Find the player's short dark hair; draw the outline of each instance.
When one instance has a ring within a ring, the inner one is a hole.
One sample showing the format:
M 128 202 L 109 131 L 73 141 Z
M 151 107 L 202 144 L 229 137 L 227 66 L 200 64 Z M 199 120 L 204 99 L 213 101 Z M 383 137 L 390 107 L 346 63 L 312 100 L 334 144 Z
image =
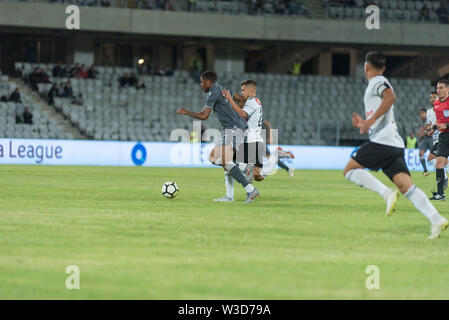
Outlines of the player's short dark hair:
M 243 81 L 241 84 L 241 86 L 245 85 L 245 86 L 249 85 L 253 85 L 253 86 L 257 87 L 257 85 L 255 81 L 251 79 L 250 79 Z
M 368 62 L 377 69 L 380 70 L 385 67 L 386 63 L 386 57 L 382 54 L 379 52 L 373 51 L 366 53 L 365 61 Z
M 205 80 L 209 80 L 213 82 L 216 82 L 217 80 L 217 75 L 214 71 L 210 70 L 207 70 L 201 74 L 201 78 L 203 78 Z
M 428 111 L 424 108 L 423 108 L 419 111 L 422 112 L 426 112 Z
M 437 82 L 443 84 L 447 87 L 449 87 L 449 80 L 445 79 L 441 79 Z

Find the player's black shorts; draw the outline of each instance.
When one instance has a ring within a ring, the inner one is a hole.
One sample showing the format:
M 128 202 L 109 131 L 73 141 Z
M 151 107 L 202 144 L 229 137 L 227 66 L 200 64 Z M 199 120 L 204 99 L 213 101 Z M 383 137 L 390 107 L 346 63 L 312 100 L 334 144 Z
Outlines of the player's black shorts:
M 376 171 L 380 169 L 392 180 L 395 175 L 399 173 L 403 173 L 410 174 L 404 159 L 404 149 L 371 142 L 369 141 L 363 144 L 352 156 L 352 157 L 356 162 L 365 167 Z
M 437 154 L 438 146 L 438 142 L 436 142 L 433 146 L 431 150 L 430 149 L 430 153 L 436 156 Z
M 449 132 L 441 132 L 439 136 L 438 143 L 437 151 L 436 156 L 439 157 L 445 157 L 445 158 L 449 157 Z
M 257 167 L 263 167 L 263 156 L 265 155 L 266 147 L 263 142 L 255 142 L 249 143 L 245 142 L 239 146 L 238 150 L 234 154 L 234 161 L 237 163 L 249 163 L 253 164 Z

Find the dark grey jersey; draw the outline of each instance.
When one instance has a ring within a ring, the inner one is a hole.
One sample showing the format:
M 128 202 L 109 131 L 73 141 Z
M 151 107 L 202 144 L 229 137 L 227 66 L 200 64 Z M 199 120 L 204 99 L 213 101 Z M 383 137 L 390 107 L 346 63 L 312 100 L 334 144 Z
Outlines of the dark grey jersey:
M 209 89 L 207 96 L 205 107 L 211 108 L 214 112 L 224 129 L 230 129 L 237 128 L 245 131 L 248 127 L 247 122 L 243 118 L 238 115 L 229 103 L 222 93 L 223 88 L 220 84 L 216 83 Z

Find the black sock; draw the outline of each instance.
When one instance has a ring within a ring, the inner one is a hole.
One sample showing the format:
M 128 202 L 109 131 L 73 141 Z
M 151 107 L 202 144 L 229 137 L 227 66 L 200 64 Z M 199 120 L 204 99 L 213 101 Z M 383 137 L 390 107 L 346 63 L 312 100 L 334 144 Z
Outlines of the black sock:
M 289 167 L 287 165 L 282 162 L 283 161 L 278 160 L 278 166 L 287 171 L 288 173 Z
M 429 171 L 427 169 L 426 162 L 424 158 L 420 159 L 422 166 L 424 170 L 424 172 L 425 172 Z
M 436 174 L 437 186 L 438 194 L 443 195 L 444 195 L 444 184 L 445 180 L 444 169 L 436 169 Z
M 243 174 L 241 170 L 236 166 L 233 166 L 231 170 L 229 172 L 232 177 L 239 183 L 244 187 L 245 187 L 250 184 L 249 182 Z

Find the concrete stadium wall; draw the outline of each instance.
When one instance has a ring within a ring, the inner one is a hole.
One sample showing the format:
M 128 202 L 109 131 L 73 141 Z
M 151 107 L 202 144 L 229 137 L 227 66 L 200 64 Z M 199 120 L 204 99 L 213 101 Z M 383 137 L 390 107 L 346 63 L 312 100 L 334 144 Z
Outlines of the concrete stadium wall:
M 245 17 L 221 14 L 174 12 L 114 8 L 80 7 L 80 31 L 114 32 L 155 35 L 234 39 L 276 41 L 291 41 L 321 43 L 420 46 L 433 47 L 448 47 L 449 43 L 440 37 L 449 31 L 449 25 L 429 24 L 390 23 L 380 21 L 380 30 L 366 30 L 364 21 L 347 21 L 287 18 L 283 17 L 261 17 L 249 16 Z M 66 14 L 64 5 L 38 3 L 8 2 L 0 2 L 0 26 L 45 28 L 52 29 L 65 29 Z

